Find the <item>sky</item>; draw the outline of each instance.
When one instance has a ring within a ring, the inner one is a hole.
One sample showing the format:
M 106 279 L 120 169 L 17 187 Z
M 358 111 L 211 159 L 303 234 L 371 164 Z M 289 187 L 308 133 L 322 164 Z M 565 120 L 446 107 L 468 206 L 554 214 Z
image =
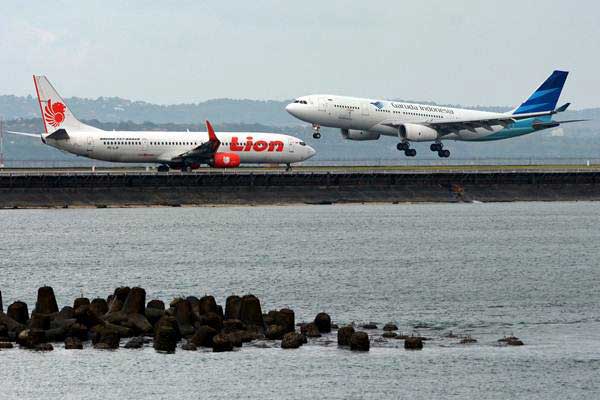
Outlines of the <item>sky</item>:
M 562 98 L 577 109 L 600 106 L 600 2 L 590 0 L 580 1 L 430 1 L 248 0 L 208 1 L 131 1 L 95 0 L 79 1 L 28 1 L 2 0 L 0 7 L 0 94 L 28 95 L 34 93 L 31 74 L 46 74 L 64 97 L 120 97 L 163 104 L 190 103 L 216 98 L 287 99 L 307 94 L 328 93 L 362 97 L 432 101 L 447 104 L 512 106 L 521 103 L 555 68 L 571 71 Z

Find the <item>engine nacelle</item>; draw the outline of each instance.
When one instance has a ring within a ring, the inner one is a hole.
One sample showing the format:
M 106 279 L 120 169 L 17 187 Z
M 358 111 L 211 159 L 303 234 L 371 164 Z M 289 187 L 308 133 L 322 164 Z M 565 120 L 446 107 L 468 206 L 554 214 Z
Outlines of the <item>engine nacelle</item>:
M 436 130 L 423 125 L 415 124 L 404 124 L 399 126 L 399 138 L 407 140 L 416 142 L 433 141 L 437 140 L 440 136 Z
M 215 153 L 212 162 L 210 163 L 211 167 L 220 168 L 234 168 L 239 166 L 241 162 L 239 155 L 232 153 Z
M 347 140 L 363 141 L 366 140 L 377 140 L 380 138 L 380 134 L 378 133 L 366 131 L 352 130 L 345 129 L 341 129 L 341 133 L 343 138 Z

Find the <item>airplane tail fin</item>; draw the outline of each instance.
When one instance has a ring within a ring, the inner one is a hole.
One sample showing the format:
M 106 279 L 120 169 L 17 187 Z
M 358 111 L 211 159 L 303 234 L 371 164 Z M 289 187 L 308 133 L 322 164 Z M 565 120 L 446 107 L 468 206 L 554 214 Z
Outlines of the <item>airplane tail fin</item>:
M 42 117 L 46 133 L 52 133 L 59 129 L 72 130 L 81 130 L 89 127 L 75 118 L 69 108 L 53 86 L 45 76 L 35 76 L 34 74 L 33 78 Z
M 555 108 L 566 80 L 568 73 L 567 71 L 563 71 L 555 70 L 546 80 L 527 100 L 510 113 L 515 114 L 520 114 L 553 111 Z

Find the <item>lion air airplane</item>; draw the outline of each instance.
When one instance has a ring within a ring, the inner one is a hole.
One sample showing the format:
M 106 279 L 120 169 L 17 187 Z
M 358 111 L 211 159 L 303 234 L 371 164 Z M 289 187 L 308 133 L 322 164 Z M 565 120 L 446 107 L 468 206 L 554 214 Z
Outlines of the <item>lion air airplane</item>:
M 38 134 L 9 131 L 10 133 L 36 137 L 40 137 L 43 143 L 77 155 L 99 160 L 123 163 L 157 163 L 159 172 L 165 172 L 172 168 L 188 172 L 204 164 L 219 168 L 227 168 L 238 167 L 241 163 L 264 164 L 285 164 L 289 170 L 291 164 L 306 160 L 315 154 L 315 150 L 300 139 L 287 135 L 271 133 L 249 133 L 223 132 L 215 133 L 210 123 L 206 121 L 208 132 L 170 132 L 106 131 L 85 124 L 76 119 L 66 104 L 45 76 L 33 76 L 34 82 L 46 133 Z
M 571 103 L 555 108 L 568 74 L 564 71 L 555 71 L 527 100 L 514 110 L 506 113 L 484 112 L 480 111 L 402 102 L 338 96 L 332 95 L 312 95 L 300 97 L 285 108 L 289 113 L 299 119 L 313 124 L 315 140 L 321 137 L 320 126 L 340 128 L 343 138 L 350 140 L 377 140 L 382 135 L 397 137 L 400 141 L 397 145 L 397 149 L 404 152 L 406 156 L 416 156 L 416 150 L 410 148 L 410 142 L 433 142 L 430 146 L 431 151 L 437 152 L 439 157 L 450 157 L 450 151 L 443 148 L 442 140 L 475 141 L 490 141 L 510 138 L 527 134 L 544 129 L 558 127 L 561 123 L 576 122 L 582 120 L 558 121 L 551 120 L 554 114 L 565 111 Z

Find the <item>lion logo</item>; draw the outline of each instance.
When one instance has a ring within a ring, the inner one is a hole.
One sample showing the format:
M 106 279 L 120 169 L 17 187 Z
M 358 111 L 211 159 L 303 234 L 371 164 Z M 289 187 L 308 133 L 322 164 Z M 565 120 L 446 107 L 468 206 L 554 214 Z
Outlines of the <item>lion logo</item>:
M 59 102 L 52 103 L 52 101 L 48 100 L 45 106 L 44 111 L 44 118 L 47 123 L 55 128 L 59 126 L 63 123 L 65 119 L 65 115 L 66 107 L 63 103 Z

